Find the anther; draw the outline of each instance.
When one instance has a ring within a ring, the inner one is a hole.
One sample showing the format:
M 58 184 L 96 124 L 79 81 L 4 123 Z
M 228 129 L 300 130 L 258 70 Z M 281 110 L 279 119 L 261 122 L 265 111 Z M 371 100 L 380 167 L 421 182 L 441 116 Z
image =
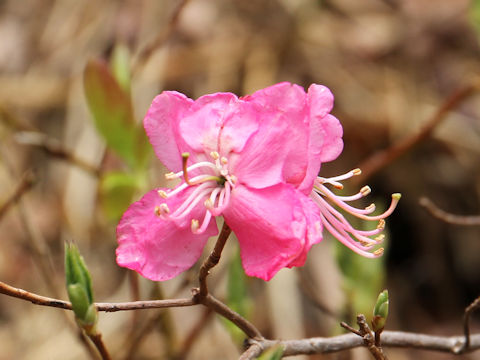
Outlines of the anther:
M 168 198 L 168 195 L 166 191 L 162 190 L 159 190 L 157 191 L 159 196 L 165 199 Z
M 194 233 L 199 229 L 200 225 L 199 226 L 199 221 L 196 219 L 192 219 L 191 224 L 191 231 Z
M 161 211 L 160 206 L 155 206 L 155 207 L 154 211 L 156 216 L 161 216 Z
M 228 159 L 225 157 L 221 157 L 221 158 L 220 160 L 223 165 L 226 165 L 228 163 Z
M 369 205 L 365 208 L 365 210 L 373 212 L 374 211 L 376 207 L 374 203 L 373 203 Z
M 165 173 L 165 178 L 168 180 L 172 180 L 178 178 L 178 177 L 174 172 L 170 172 L 166 174 Z
M 376 256 L 382 256 L 384 252 L 384 248 L 380 248 L 375 251 L 372 253 Z
M 393 194 L 392 195 L 392 199 L 394 200 L 399 201 L 401 197 L 401 193 L 395 193 Z
M 369 186 L 365 186 L 361 188 L 360 193 L 364 196 L 366 196 L 371 193 L 371 188 Z
M 383 234 L 381 234 L 376 237 L 374 239 L 377 244 L 381 243 L 385 239 L 385 235 Z
M 361 169 L 357 168 L 352 170 L 352 175 L 355 176 L 360 175 L 362 173 Z
M 170 210 L 167 204 L 165 203 L 163 203 L 159 206 L 158 207 L 159 209 L 161 214 L 169 214 L 170 212 Z
M 386 227 L 385 226 L 386 223 L 384 219 L 380 219 L 377 226 L 377 229 L 382 230 Z
M 337 189 L 342 190 L 344 187 L 342 184 L 338 183 L 332 183 L 333 187 Z
M 214 204 L 213 203 L 211 199 L 209 197 L 206 201 L 205 199 L 204 206 L 208 209 L 213 209 Z
M 218 152 L 214 151 L 213 150 L 210 154 L 213 159 L 216 160 L 220 158 L 220 156 Z

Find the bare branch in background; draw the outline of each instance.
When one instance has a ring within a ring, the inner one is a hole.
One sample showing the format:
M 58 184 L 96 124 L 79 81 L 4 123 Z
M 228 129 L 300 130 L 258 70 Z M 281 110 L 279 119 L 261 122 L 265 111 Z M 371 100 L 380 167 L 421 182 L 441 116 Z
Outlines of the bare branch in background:
M 35 182 L 35 174 L 31 171 L 27 171 L 21 178 L 14 191 L 11 195 L 0 207 L 0 219 L 5 215 L 12 205 L 13 205 L 33 186 Z
M 478 79 L 457 90 L 447 98 L 419 132 L 401 139 L 390 147 L 384 150 L 379 151 L 368 158 L 358 167 L 362 169 L 362 174 L 354 179 L 359 183 L 364 183 L 367 178 L 369 178 L 380 170 L 384 168 L 431 135 L 436 126 L 441 123 L 450 112 L 478 91 L 480 87 L 480 83 Z
M 167 26 L 165 30 L 161 33 L 148 45 L 144 47 L 136 57 L 133 63 L 132 68 L 132 72 L 134 72 L 142 66 L 150 57 L 155 51 L 163 46 L 173 33 L 178 23 L 179 18 L 181 13 L 187 4 L 189 0 L 180 0 L 178 5 L 174 10 L 171 16 Z
M 464 216 L 452 214 L 445 211 L 439 208 L 429 199 L 425 197 L 419 199 L 419 204 L 425 208 L 435 217 L 447 223 L 453 224 L 457 225 L 470 226 L 480 225 L 480 215 L 474 216 Z
M 45 134 L 33 131 L 23 131 L 15 134 L 15 138 L 18 143 L 25 145 L 35 146 L 39 147 L 49 155 L 68 162 L 82 169 L 96 177 L 100 176 L 100 169 L 79 158 L 65 149 L 63 147 L 60 142 L 55 139 L 49 137 Z

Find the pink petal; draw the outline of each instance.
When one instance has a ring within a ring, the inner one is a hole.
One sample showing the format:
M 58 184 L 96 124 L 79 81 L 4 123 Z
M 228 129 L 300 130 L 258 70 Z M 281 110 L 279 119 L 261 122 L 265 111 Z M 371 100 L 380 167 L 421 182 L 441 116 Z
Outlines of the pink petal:
M 320 241 L 318 230 L 320 224 L 313 224 L 313 218 L 309 218 L 305 211 L 305 204 L 310 204 L 309 199 L 289 184 L 280 184 L 272 187 L 260 189 L 250 189 L 243 186 L 238 186 L 233 190 L 230 205 L 224 212 L 224 219 L 239 239 L 243 266 L 247 275 L 258 277 L 269 281 L 281 268 L 296 265 L 295 259 L 304 255 L 306 245 L 311 247 L 311 243 Z
M 193 101 L 180 93 L 172 91 L 165 91 L 156 97 L 153 101 L 144 119 L 144 127 L 147 134 L 157 156 L 160 160 L 170 171 L 177 172 L 182 169 L 182 152 L 189 152 L 189 148 L 184 142 L 179 133 L 179 122 L 185 116 Z
M 306 240 L 303 248 L 300 254 L 293 260 L 288 265 L 289 268 L 296 266 L 303 266 L 306 260 L 308 252 L 314 244 L 319 243 L 322 239 L 322 224 L 320 216 L 318 207 L 314 201 L 308 197 L 303 196 L 299 196 L 300 202 L 307 221 L 307 227 Z
M 157 189 L 149 192 L 139 201 L 132 204 L 124 214 L 117 228 L 117 237 L 119 245 L 116 251 L 118 264 L 138 272 L 143 276 L 154 281 L 168 280 L 191 267 L 198 259 L 208 238 L 217 234 L 218 230 L 213 220 L 204 234 L 197 235 L 192 233 L 190 223 L 192 218 L 202 218 L 205 209 L 202 205 L 195 208 L 189 217 L 181 221 L 175 222 L 163 219 L 155 214 L 155 207 L 166 202 L 172 210 L 178 207 L 188 194 L 186 191 L 166 201 L 158 195 Z
M 254 106 L 259 125 L 259 131 L 248 142 L 235 165 L 234 173 L 241 181 L 250 187 L 259 188 L 267 187 L 280 183 L 286 178 L 291 182 L 300 182 L 305 175 L 307 164 L 307 153 L 306 140 L 308 136 L 308 128 L 306 102 L 306 94 L 301 87 L 287 83 L 281 83 L 256 92 L 242 99 Z
M 180 128 L 182 136 L 189 145 L 197 152 L 204 152 L 208 154 L 213 151 L 217 151 L 222 155 L 227 155 L 230 151 L 237 152 L 241 151 L 252 134 L 256 132 L 258 125 L 254 113 L 241 101 L 234 94 L 228 93 L 216 93 L 200 97 L 191 107 L 188 114 L 180 122 Z
M 304 178 L 298 189 L 306 194 L 310 193 L 315 179 L 317 177 L 320 170 L 321 163 L 333 160 L 342 152 L 343 148 L 343 139 L 342 141 L 343 130 L 339 121 L 334 116 L 329 114 L 333 106 L 333 96 L 329 89 L 324 86 L 314 84 L 309 87 L 308 93 L 310 128 L 308 144 L 308 167 Z

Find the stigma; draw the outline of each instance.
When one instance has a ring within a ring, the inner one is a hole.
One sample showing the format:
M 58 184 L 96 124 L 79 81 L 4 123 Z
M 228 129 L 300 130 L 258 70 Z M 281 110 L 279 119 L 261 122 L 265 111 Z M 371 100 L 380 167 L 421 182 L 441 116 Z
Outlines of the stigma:
M 392 199 L 389 208 L 384 212 L 378 215 L 372 215 L 376 208 L 373 203 L 364 208 L 356 208 L 347 203 L 363 198 L 372 192 L 369 186 L 362 187 L 358 193 L 348 196 L 340 196 L 333 193 L 327 186 L 328 184 L 337 189 L 343 189 L 343 184 L 340 182 L 362 173 L 360 169 L 354 169 L 342 175 L 329 178 L 318 177 L 315 181 L 311 197 L 319 207 L 321 220 L 325 228 L 336 238 L 346 246 L 355 252 L 366 257 L 373 258 L 381 256 L 384 251 L 383 247 L 377 248 L 378 244 L 382 243 L 385 237 L 382 233 L 385 227 L 385 218 L 392 214 L 398 203 L 402 195 L 398 193 L 392 194 Z M 340 211 L 341 210 L 361 220 L 377 222 L 376 228 L 372 230 L 360 230 L 353 227 Z
M 175 173 L 172 172 L 165 175 L 167 180 L 179 179 L 183 180 L 177 187 L 169 191 L 163 190 L 158 190 L 158 195 L 163 199 L 168 199 L 186 191 L 191 192 L 184 201 L 177 209 L 170 209 L 166 202 L 155 207 L 154 212 L 156 215 L 167 220 L 176 220 L 184 218 L 188 216 L 198 204 L 202 202 L 205 210 L 202 220 L 196 219 L 191 219 L 191 229 L 193 233 L 200 234 L 205 232 L 212 218 L 221 214 L 228 205 L 230 201 L 231 192 L 237 181 L 236 177 L 229 172 L 229 163 L 227 158 L 214 151 L 207 160 L 188 165 L 189 153 L 182 153 L 182 171 Z M 190 176 L 193 172 L 194 176 Z

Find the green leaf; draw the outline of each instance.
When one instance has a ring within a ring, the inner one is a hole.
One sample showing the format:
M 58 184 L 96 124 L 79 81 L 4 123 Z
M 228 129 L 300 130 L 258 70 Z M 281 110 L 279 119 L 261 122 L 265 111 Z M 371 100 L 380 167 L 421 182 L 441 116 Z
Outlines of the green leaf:
M 113 150 L 133 168 L 137 167 L 136 166 L 140 136 L 139 126 L 135 123 L 131 101 L 129 93 L 122 88 L 114 77 L 105 63 L 97 60 L 90 60 L 87 65 L 84 74 L 84 88 L 87 102 L 94 119 L 95 124 L 99 132 L 104 138 L 108 146 Z
M 284 350 L 282 346 L 281 345 L 277 345 L 273 347 L 264 352 L 259 358 L 258 356 L 258 360 L 279 360 L 282 358 Z
M 131 203 L 134 195 L 139 189 L 141 185 L 138 177 L 127 173 L 117 172 L 111 172 L 103 176 L 100 186 L 100 194 L 102 207 L 107 217 L 113 220 L 118 220 Z
M 130 68 L 130 52 L 128 48 L 125 44 L 120 43 L 115 46 L 113 51 L 112 56 L 110 60 L 110 67 L 112 70 L 113 75 L 120 86 L 125 92 L 130 93 L 130 81 L 131 77 Z

